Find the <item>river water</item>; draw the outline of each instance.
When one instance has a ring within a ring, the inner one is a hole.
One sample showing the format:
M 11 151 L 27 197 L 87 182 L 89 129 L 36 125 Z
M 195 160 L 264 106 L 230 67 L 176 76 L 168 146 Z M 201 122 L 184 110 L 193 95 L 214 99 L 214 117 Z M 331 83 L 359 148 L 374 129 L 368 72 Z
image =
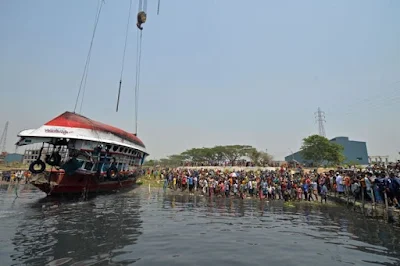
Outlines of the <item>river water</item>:
M 44 194 L 29 185 L 21 185 L 17 188 L 6 185 L 0 185 L 0 265 L 190 265 L 384 265 L 400 265 L 400 230 L 392 225 L 380 220 L 368 219 L 342 207 L 296 204 L 290 207 L 280 202 L 261 202 L 257 200 L 245 200 L 164 194 L 161 190 L 156 189 L 149 193 L 148 189 L 138 188 L 130 191 L 107 195 L 101 195 L 86 201 L 60 201 L 45 199 Z

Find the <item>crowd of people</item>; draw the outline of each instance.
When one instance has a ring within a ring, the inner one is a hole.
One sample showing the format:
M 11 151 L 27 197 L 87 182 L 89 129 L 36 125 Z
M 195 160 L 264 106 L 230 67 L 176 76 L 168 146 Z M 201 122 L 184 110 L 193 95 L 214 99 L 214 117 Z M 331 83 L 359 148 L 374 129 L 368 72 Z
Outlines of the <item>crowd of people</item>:
M 164 189 L 168 189 L 201 193 L 208 196 L 233 197 L 245 198 L 250 197 L 266 198 L 270 200 L 301 200 L 326 202 L 328 193 L 333 193 L 337 195 L 352 196 L 360 200 L 362 196 L 367 201 L 375 203 L 384 203 L 385 193 L 390 205 L 400 209 L 400 181 L 399 176 L 400 168 L 398 164 L 396 167 L 371 166 L 364 169 L 336 169 L 323 172 L 313 171 L 306 172 L 301 169 L 293 170 L 282 167 L 271 170 L 232 170 L 210 169 L 167 168 L 147 169 L 146 175 L 159 178 L 163 181 Z
M 14 183 L 18 183 L 22 182 L 29 183 L 30 177 L 31 177 L 31 173 L 28 171 L 16 170 L 14 171 L 0 171 L 0 173 L 1 181 L 6 182 Z

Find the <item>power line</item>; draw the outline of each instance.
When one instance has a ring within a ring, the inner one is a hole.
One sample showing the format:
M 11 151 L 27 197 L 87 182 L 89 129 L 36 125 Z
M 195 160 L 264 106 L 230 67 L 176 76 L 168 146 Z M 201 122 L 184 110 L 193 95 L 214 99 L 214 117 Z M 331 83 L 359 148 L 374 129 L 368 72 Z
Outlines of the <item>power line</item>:
M 316 111 L 315 113 L 316 117 L 315 117 L 317 124 L 318 122 L 319 134 L 321 136 L 326 137 L 325 129 L 324 126 L 324 122 L 326 122 L 325 117 L 325 113 L 318 107 L 317 113 Z

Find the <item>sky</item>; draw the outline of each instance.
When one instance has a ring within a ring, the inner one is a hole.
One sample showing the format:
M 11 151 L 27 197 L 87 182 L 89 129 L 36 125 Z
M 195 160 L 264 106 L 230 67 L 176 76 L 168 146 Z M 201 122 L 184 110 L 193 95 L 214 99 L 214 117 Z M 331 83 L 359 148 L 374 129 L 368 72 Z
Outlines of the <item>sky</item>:
M 353 140 L 366 141 L 369 155 L 390 155 L 392 160 L 400 158 L 400 126 L 398 122 L 400 93 L 400 0 L 339 0 L 331 1 L 309 0 L 190 0 L 161 0 L 160 14 L 157 16 L 157 0 L 148 0 L 147 21 L 144 25 L 138 121 L 138 135 L 144 142 L 152 158 L 161 158 L 194 147 L 210 147 L 216 145 L 241 144 L 252 145 L 261 150 L 267 149 L 278 160 L 301 147 L 302 139 L 319 131 L 314 114 L 319 106 L 326 114 L 325 130 L 328 138 L 347 136 Z M 73 0 L 65 1 L 43 0 L 0 0 L 0 132 L 8 120 L 7 151 L 14 152 L 18 132 L 24 129 L 38 127 L 65 111 L 73 110 L 92 34 L 98 0 Z M 133 132 L 135 128 L 134 109 L 134 96 L 137 32 L 135 25 L 138 0 L 133 0 L 132 20 L 129 32 L 119 113 L 115 109 L 129 7 L 129 0 L 106 0 L 101 13 L 94 41 L 84 100 L 81 113 L 93 119 Z

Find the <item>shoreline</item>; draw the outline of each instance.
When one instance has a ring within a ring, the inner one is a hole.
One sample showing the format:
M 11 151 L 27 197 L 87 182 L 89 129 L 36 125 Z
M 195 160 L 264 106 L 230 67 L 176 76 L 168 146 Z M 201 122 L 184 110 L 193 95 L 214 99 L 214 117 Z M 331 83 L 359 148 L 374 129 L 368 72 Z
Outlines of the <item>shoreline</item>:
M 366 216 L 400 224 L 400 210 L 393 207 L 386 208 L 385 204 L 380 203 L 372 204 L 372 202 L 366 201 L 363 204 L 361 200 L 356 200 L 352 197 L 340 196 L 328 192 L 326 204 L 319 201 L 293 200 L 287 201 L 276 199 L 261 199 L 257 196 L 252 197 L 248 196 L 246 198 L 242 199 L 238 196 L 232 195 L 228 198 L 222 195 L 204 195 L 201 191 L 197 191 L 190 193 L 187 189 L 183 191 L 179 189 L 175 190 L 168 188 L 164 191 L 163 186 L 163 181 L 158 179 L 157 177 L 149 176 L 143 176 L 136 181 L 137 189 L 146 190 L 149 194 L 156 193 L 163 193 L 168 196 L 191 197 L 199 197 L 213 199 L 224 199 L 245 200 L 254 200 L 262 202 L 270 202 L 281 203 L 287 207 L 294 207 L 302 205 L 336 207 L 342 207 L 348 210 L 352 210 Z M 9 181 L 0 180 L 0 185 L 24 185 L 26 182 L 21 182 L 17 183 Z

